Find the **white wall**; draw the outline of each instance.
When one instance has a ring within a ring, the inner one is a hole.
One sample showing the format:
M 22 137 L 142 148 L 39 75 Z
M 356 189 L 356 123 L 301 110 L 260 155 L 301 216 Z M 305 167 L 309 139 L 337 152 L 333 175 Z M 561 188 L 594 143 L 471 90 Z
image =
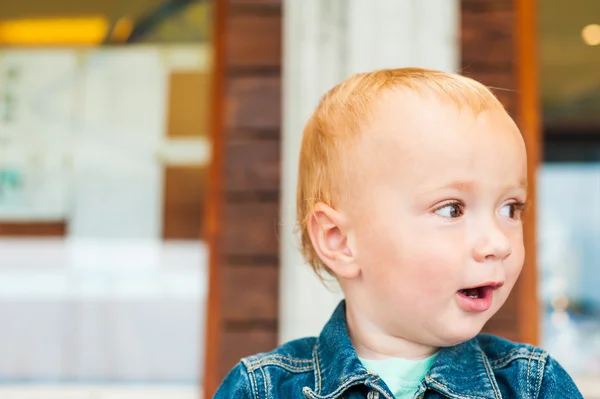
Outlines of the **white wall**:
M 303 126 L 323 94 L 334 85 L 353 73 L 386 67 L 420 66 L 456 72 L 459 61 L 459 41 L 458 32 L 459 4 L 457 0 L 284 0 L 283 132 L 282 137 L 282 218 L 281 235 L 280 342 L 306 336 L 317 335 L 342 296 L 338 288 L 330 292 L 321 284 L 303 260 L 298 250 L 299 242 L 295 227 L 295 203 L 297 176 L 297 164 Z

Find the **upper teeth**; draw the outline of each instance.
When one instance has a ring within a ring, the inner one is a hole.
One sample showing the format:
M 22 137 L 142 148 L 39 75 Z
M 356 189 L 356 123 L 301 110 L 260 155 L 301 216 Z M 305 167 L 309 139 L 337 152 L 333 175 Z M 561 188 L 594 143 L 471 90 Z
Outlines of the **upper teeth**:
M 465 296 L 466 296 L 473 299 L 478 298 L 479 298 L 479 290 L 475 288 L 473 289 L 466 289 L 462 290 Z

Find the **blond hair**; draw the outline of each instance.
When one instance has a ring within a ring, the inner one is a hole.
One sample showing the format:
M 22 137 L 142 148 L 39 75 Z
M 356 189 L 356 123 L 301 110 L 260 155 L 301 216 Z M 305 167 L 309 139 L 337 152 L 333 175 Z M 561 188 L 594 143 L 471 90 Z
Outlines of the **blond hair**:
M 311 266 L 318 276 L 322 278 L 322 271 L 333 274 L 318 256 L 313 247 L 308 233 L 307 224 L 316 204 L 323 203 L 335 208 L 339 194 L 348 177 L 345 171 L 344 162 L 353 139 L 359 136 L 369 122 L 374 104 L 381 99 L 383 94 L 393 90 L 412 92 L 422 96 L 435 98 L 462 108 L 466 107 L 476 113 L 502 106 L 492 92 L 482 84 L 472 79 L 459 75 L 438 71 L 414 68 L 376 70 L 372 72 L 355 74 L 333 88 L 323 96 L 319 104 L 307 122 L 304 130 L 300 154 L 297 193 L 297 222 L 301 232 L 301 248 L 305 259 Z

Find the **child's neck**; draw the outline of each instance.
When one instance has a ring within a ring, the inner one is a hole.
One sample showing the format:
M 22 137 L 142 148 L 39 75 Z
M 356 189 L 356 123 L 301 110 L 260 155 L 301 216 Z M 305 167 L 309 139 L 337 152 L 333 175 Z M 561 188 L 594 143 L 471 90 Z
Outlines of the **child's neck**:
M 390 335 L 378 326 L 373 323 L 368 317 L 363 317 L 347 308 L 346 315 L 349 333 L 352 343 L 360 358 L 374 360 L 381 360 L 389 358 L 401 358 L 413 360 L 424 359 L 434 354 L 439 348 L 410 341 L 401 337 Z

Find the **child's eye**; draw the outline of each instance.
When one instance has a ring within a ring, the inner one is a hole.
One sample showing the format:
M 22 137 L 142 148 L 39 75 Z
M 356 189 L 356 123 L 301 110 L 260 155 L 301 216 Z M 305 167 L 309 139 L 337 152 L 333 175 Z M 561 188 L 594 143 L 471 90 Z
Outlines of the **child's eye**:
M 501 208 L 500 212 L 500 216 L 503 216 L 508 217 L 512 219 L 519 220 L 521 219 L 521 215 L 525 207 L 525 204 L 521 202 L 507 204 Z
M 447 204 L 442 207 L 435 210 L 435 213 L 441 216 L 449 218 L 457 218 L 463 215 L 463 208 L 462 204 L 458 203 L 449 203 L 451 204 Z

